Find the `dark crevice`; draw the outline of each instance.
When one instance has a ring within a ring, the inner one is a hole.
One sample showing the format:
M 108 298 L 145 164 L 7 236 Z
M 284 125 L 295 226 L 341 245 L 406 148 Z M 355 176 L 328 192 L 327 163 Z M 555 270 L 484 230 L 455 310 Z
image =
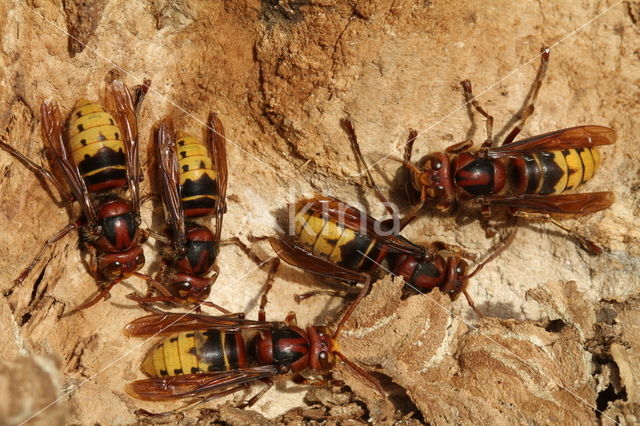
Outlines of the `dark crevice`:
M 21 327 L 25 325 L 32 317 L 32 314 L 28 312 L 23 315 L 22 316 L 20 320 L 19 325 Z
M 42 283 L 46 268 L 46 264 L 45 266 L 41 271 L 34 283 L 31 294 L 30 299 L 27 306 L 31 306 L 34 301 L 36 297 L 40 284 Z
M 302 6 L 307 5 L 308 1 L 269 0 L 262 0 L 261 5 L 262 6 L 261 15 L 262 20 L 269 23 L 292 22 L 290 23 L 300 22 L 303 18 L 303 14 L 301 11 Z
M 627 394 L 625 389 L 623 389 L 618 393 L 616 393 L 612 384 L 609 384 L 609 386 L 598 394 L 596 401 L 597 410 L 596 414 L 599 418 L 601 416 L 603 411 L 604 411 L 608 408 L 609 402 L 613 402 L 617 400 L 627 400 Z
M 634 25 L 638 25 L 640 22 L 640 5 L 636 2 L 627 2 L 627 12 L 629 17 Z
M 425 420 L 420 409 L 414 403 L 407 393 L 406 389 L 397 384 L 387 375 L 377 372 L 370 372 L 380 383 L 386 392 L 388 400 L 393 404 L 402 419 L 407 417 L 418 421 L 423 424 L 425 424 Z
M 546 325 L 545 330 L 552 333 L 558 333 L 562 331 L 566 325 L 564 321 L 560 319 L 556 319 L 551 321 Z

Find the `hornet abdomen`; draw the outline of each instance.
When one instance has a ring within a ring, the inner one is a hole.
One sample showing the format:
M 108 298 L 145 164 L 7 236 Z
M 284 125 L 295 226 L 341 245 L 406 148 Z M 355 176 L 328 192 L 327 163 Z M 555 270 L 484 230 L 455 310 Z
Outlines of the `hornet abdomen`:
M 588 148 L 580 148 L 537 152 L 526 154 L 520 154 L 502 158 L 489 158 L 478 156 L 473 153 L 462 153 L 454 159 L 454 179 L 458 192 L 462 199 L 468 199 L 479 196 L 490 196 L 494 195 L 509 196 L 515 196 L 525 194 L 535 194 L 542 195 L 559 194 L 575 188 L 593 177 L 595 171 L 600 163 L 600 154 L 596 149 Z
M 245 367 L 247 363 L 245 344 L 241 332 L 222 332 L 218 330 L 198 330 L 200 331 L 181 332 L 168 337 L 155 346 L 143 362 L 142 369 L 148 375 L 154 377 L 174 376 L 184 374 L 195 374 L 201 372 L 224 371 Z
M 218 197 L 217 188 L 217 174 L 213 167 L 213 163 L 207 148 L 201 140 L 189 135 L 179 133 L 176 144 L 176 148 L 179 164 L 179 170 L 181 193 L 181 201 L 186 217 L 196 217 L 205 216 L 213 212 Z
M 126 167 L 126 153 L 121 131 L 111 114 L 101 106 L 82 98 L 76 104 L 69 118 L 68 131 L 69 146 L 72 152 L 72 156 L 87 187 L 90 192 L 100 192 L 122 187 L 127 184 Z
M 370 269 L 382 250 L 382 245 L 375 240 L 366 235 L 337 223 L 310 210 L 304 213 L 299 211 L 295 217 L 295 226 L 296 240 L 306 249 L 316 256 L 330 261 L 346 268 L 357 271 L 365 271 Z
M 573 189 L 592 178 L 600 162 L 600 154 L 597 149 L 586 148 L 538 152 L 527 155 L 523 155 L 510 159 L 514 172 L 513 177 L 514 194 L 538 194 L 542 195 L 559 194 L 565 191 Z

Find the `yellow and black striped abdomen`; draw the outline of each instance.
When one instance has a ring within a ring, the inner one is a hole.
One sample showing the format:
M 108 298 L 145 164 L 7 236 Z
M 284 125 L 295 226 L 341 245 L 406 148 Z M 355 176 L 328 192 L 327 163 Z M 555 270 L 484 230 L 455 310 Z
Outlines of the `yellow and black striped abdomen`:
M 517 181 L 514 186 L 519 189 L 518 193 L 547 195 L 548 194 L 559 194 L 565 191 L 573 189 L 591 178 L 600 163 L 600 153 L 594 148 L 581 148 L 539 152 L 512 158 L 511 163 Z
M 381 245 L 376 240 L 328 219 L 316 213 L 310 211 L 305 213 L 297 212 L 295 219 L 295 230 L 297 243 L 316 256 L 330 261 L 346 268 L 357 271 L 367 270 L 371 268 L 374 259 L 376 259 L 381 249 Z
M 189 135 L 179 133 L 176 148 L 179 163 L 180 183 L 182 193 L 181 200 L 186 217 L 194 217 L 205 216 L 211 213 L 214 209 L 218 194 L 217 187 L 217 174 L 213 167 L 213 163 L 206 146 L 198 139 Z
M 196 374 L 201 372 L 224 371 L 232 369 L 246 367 L 246 354 L 244 342 L 241 332 L 227 333 L 216 330 L 201 330 L 190 332 L 182 332 L 166 338 L 153 348 L 143 363 L 142 368 L 143 372 L 150 376 L 160 377 L 184 374 Z
M 101 106 L 82 98 L 76 104 L 70 116 L 68 126 L 68 136 L 69 146 L 80 173 L 90 192 L 99 192 L 121 187 L 127 185 L 126 170 L 126 149 L 122 138 L 122 134 L 113 117 Z

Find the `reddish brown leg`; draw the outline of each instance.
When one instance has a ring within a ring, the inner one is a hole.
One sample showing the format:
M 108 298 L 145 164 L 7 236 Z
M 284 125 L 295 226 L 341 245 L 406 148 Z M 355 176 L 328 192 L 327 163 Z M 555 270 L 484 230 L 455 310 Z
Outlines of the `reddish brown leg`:
M 171 303 L 177 306 L 181 306 L 187 304 L 183 299 L 173 296 L 163 284 L 145 274 L 134 272 L 133 275 L 145 280 L 162 295 L 160 296 L 141 296 L 135 293 L 127 295 L 128 298 L 136 302 L 144 308 L 153 303 Z M 230 311 L 212 302 L 203 300 L 192 304 L 196 305 L 195 310 L 199 312 L 200 310 L 200 305 L 212 307 L 225 314 L 231 313 Z M 214 283 L 217 276 L 211 279 L 211 285 Z M 166 265 L 163 265 L 163 270 L 166 269 Z
M 592 241 L 581 235 L 576 231 L 563 225 L 554 219 L 549 214 L 528 212 L 522 211 L 518 211 L 512 214 L 518 217 L 523 217 L 529 219 L 529 220 L 534 219 L 546 221 L 558 227 L 568 233 L 568 235 L 576 241 L 580 247 L 586 251 L 591 255 L 597 256 L 603 253 L 603 249 Z
M 138 86 L 134 89 L 134 94 L 133 98 L 134 110 L 137 117 L 143 101 L 149 89 L 151 83 L 151 79 L 145 78 L 142 84 Z
M 486 121 L 486 128 L 487 138 L 481 147 L 488 147 L 492 146 L 494 142 L 492 133 L 493 129 L 493 117 L 484 110 L 473 96 L 471 83 L 468 79 L 461 82 L 466 104 L 471 103 L 478 112 L 485 117 Z
M 93 245 L 89 244 L 82 244 L 82 256 L 81 258 L 83 263 L 88 270 L 90 274 L 96 281 L 100 281 L 98 269 L 97 253 L 97 249 Z M 89 256 L 89 260 L 86 261 L 85 254 Z
M 160 312 L 151 306 L 153 303 L 169 303 L 178 306 L 182 306 L 186 305 L 185 300 L 171 296 L 141 296 L 135 293 L 131 293 L 126 296 L 140 305 L 144 309 L 150 308 L 151 311 L 156 312 Z M 225 314 L 227 314 L 231 312 L 211 302 L 203 301 L 198 303 L 194 303 L 196 312 L 200 312 L 200 305 L 203 305 L 213 307 Z
M 377 391 L 378 391 L 384 398 L 385 394 L 384 390 L 378 380 L 356 364 L 348 359 L 345 355 L 338 351 L 334 351 L 334 354 L 363 378 L 373 384 Z
M 497 228 L 493 225 L 492 225 L 490 221 L 491 217 L 491 211 L 490 204 L 486 203 L 481 205 L 480 209 L 481 215 L 479 218 L 481 226 L 485 231 L 485 236 L 488 238 L 493 238 L 497 233 Z
M 219 271 L 219 266 L 216 264 L 214 264 L 211 268 L 211 269 L 210 273 L 214 273 L 213 274 L 209 279 L 209 283 L 208 284 L 210 287 L 211 288 L 217 280 L 220 274 Z
M 527 120 L 534 112 L 534 106 L 546 72 L 549 60 L 550 50 L 549 48 L 542 48 L 541 63 L 534 81 L 532 89 L 528 96 L 522 111 L 516 119 L 519 118 L 520 122 L 515 126 L 502 143 L 502 145 L 506 145 L 512 143 L 523 128 Z
M 239 404 L 237 408 L 247 408 L 252 406 L 269 390 L 274 386 L 273 380 L 269 378 L 265 378 L 260 380 L 267 385 L 255 395 L 248 400 L 240 404 Z
M 287 324 L 289 326 L 297 326 L 297 317 L 295 312 L 291 311 L 291 313 L 290 311 L 285 319 L 285 324 Z
M 163 302 L 165 300 L 155 300 L 147 301 L 153 296 L 141 296 L 135 293 L 130 293 L 126 297 L 136 302 L 140 308 L 148 312 L 155 314 L 161 314 L 165 313 L 165 312 L 153 306 L 152 303 Z M 162 296 L 157 298 L 163 298 Z
M 231 313 L 223 315 L 224 317 L 235 318 L 243 319 L 245 318 L 245 314 L 241 312 L 239 313 Z
M 198 308 L 201 304 L 202 305 L 214 308 L 219 311 L 225 314 L 229 314 L 232 312 L 224 308 L 219 305 L 212 303 L 214 302 L 207 301 L 203 301 L 199 303 Z
M 263 288 L 259 309 L 258 320 L 261 321 L 266 321 L 266 313 L 265 308 L 268 302 L 268 294 L 272 287 L 275 277 L 275 275 L 280 264 L 280 259 L 276 257 L 271 260 L 271 267 L 264 285 Z
M 355 299 L 349 306 L 340 319 L 337 326 L 333 336 L 334 340 L 338 336 L 342 328 L 346 322 L 350 317 L 358 305 L 366 295 L 369 291 L 371 286 L 371 278 L 369 275 L 365 275 L 366 279 L 358 295 Z
M 152 296 L 154 289 L 160 294 L 167 296 L 170 296 L 171 294 L 167 288 L 161 283 L 164 278 L 166 273 L 169 266 L 166 262 L 162 262 L 158 271 L 156 272 L 155 277 L 152 278 L 145 274 L 142 276 L 138 276 L 141 278 L 147 280 L 148 283 L 151 284 L 148 288 L 148 296 Z
M 427 187 L 423 186 L 421 191 L 420 198 L 418 203 L 414 204 L 408 213 L 401 219 L 398 232 L 400 232 L 414 220 L 417 216 L 420 211 L 424 206 L 426 201 L 426 191 Z
M 410 160 L 405 159 L 401 161 L 406 170 L 408 175 L 407 178 L 408 180 L 412 179 L 412 175 L 415 174 L 420 174 L 424 171 L 422 169 L 410 162 Z M 389 158 L 393 159 L 395 158 L 391 157 Z M 409 186 L 406 187 L 409 188 Z M 409 192 L 406 193 L 409 194 Z M 401 160 L 396 160 L 399 161 Z M 409 183 L 410 185 L 410 180 Z
M 434 241 L 430 245 L 434 250 L 439 251 L 443 250 L 448 251 L 454 253 L 463 258 L 468 260 L 475 261 L 477 260 L 477 255 L 466 251 L 461 247 L 440 241 Z
M 518 228 L 513 228 L 503 240 L 501 241 L 492 249 L 491 254 L 470 273 L 463 277 L 465 281 L 470 279 L 483 269 L 486 265 L 492 261 L 508 248 L 513 241 L 517 233 Z M 470 295 L 465 288 L 462 291 L 469 305 L 478 316 L 478 317 L 483 318 L 484 314 L 478 309 Z
M 403 157 L 402 161 L 405 172 L 405 191 L 407 198 L 413 206 L 416 202 L 413 185 L 414 175 L 419 175 L 423 171 L 412 163 L 412 153 L 414 144 L 418 134 L 417 130 L 410 129 L 408 137 L 404 147 Z
M 151 307 L 150 303 L 155 303 L 153 300 L 145 302 L 145 301 L 152 297 L 155 291 L 165 297 L 173 299 L 173 297 L 169 291 L 160 281 L 163 277 L 169 266 L 164 262 L 160 264 L 160 269 L 156 272 L 156 276 L 153 278 L 148 275 L 137 272 L 132 273 L 137 277 L 141 278 L 151 285 L 147 286 L 147 295 L 143 297 L 133 293 L 127 295 L 128 298 L 137 302 L 140 307 L 145 310 L 151 312 L 160 312 L 155 308 Z M 167 302 L 172 303 L 174 302 L 167 299 Z M 159 301 L 157 302 L 164 302 L 164 300 Z
M 109 298 L 110 291 L 116 284 L 122 281 L 122 279 L 117 279 L 113 281 L 105 285 L 105 286 L 94 298 L 87 302 L 77 307 L 68 313 L 62 316 L 70 316 L 83 310 L 89 308 L 93 306 L 101 300 Z
M 471 140 L 467 140 L 448 146 L 445 150 L 445 152 L 449 154 L 456 154 L 464 152 L 469 150 L 473 145 L 473 141 Z
M 149 275 L 137 272 L 134 272 L 133 275 L 144 280 L 149 284 L 146 296 L 141 296 L 135 293 L 127 295 L 128 298 L 137 302 L 143 309 L 147 309 L 149 303 L 162 302 L 169 302 L 173 303 L 173 299 L 177 300 L 159 280 L 163 277 L 167 267 L 167 263 L 162 263 L 160 269 L 157 273 L 155 278 L 150 277 Z M 154 300 L 153 293 L 154 290 L 163 296 L 155 296 L 159 300 Z
M 146 230 L 148 237 L 152 238 L 156 241 L 158 241 L 164 244 L 169 246 L 173 243 L 170 239 L 163 235 L 149 228 Z
M 409 201 L 412 205 L 416 203 L 413 186 L 413 176 L 421 174 L 421 169 L 411 163 L 413 147 L 418 134 L 416 130 L 410 129 L 407 141 L 405 144 L 403 159 L 403 164 L 405 171 L 405 192 Z
M 0 139 L 0 147 L 8 152 L 26 165 L 27 167 L 53 185 L 58 191 L 63 200 L 64 203 L 73 202 L 75 199 L 72 194 L 68 192 L 66 188 L 50 171 L 31 160 L 25 155 L 4 141 L 2 136 Z
M 388 200 L 374 180 L 369 167 L 360 149 L 355 131 L 351 121 L 347 119 L 342 119 L 341 123 L 348 135 L 357 158 L 366 172 L 371 185 L 380 201 L 383 203 L 387 212 L 393 216 L 395 215 L 395 211 L 391 208 Z
M 225 240 L 222 240 L 219 242 L 220 246 L 233 244 L 237 246 L 255 263 L 259 266 L 263 266 L 266 262 L 256 255 L 255 252 L 237 237 L 233 237 Z M 268 237 L 257 237 L 259 242 L 260 239 L 268 239 Z
M 484 314 L 478 309 L 470 295 L 467 291 L 468 290 L 464 289 L 463 293 L 469 305 L 479 318 L 484 318 Z
M 518 228 L 513 228 L 504 239 L 497 244 L 493 249 L 488 257 L 474 269 L 474 271 L 464 277 L 465 281 L 466 280 L 470 279 L 483 269 L 486 265 L 495 259 L 509 247 L 515 238 Z
M 148 275 L 137 272 L 134 272 L 133 275 L 146 281 L 157 291 L 164 296 L 169 297 L 173 297 L 167 288 L 158 280 L 153 278 Z M 167 268 L 167 265 L 163 263 L 159 272 L 157 276 L 160 277 L 163 275 Z
M 425 203 L 426 199 L 426 187 L 422 186 L 419 199 L 416 199 L 415 194 L 415 189 L 413 186 L 414 177 L 422 174 L 423 170 L 415 165 L 411 162 L 412 152 L 414 143 L 417 136 L 417 131 L 411 129 L 406 143 L 403 159 L 403 165 L 405 172 L 405 192 L 412 207 L 408 213 L 400 220 L 399 232 L 403 230 L 410 223 L 415 219 Z
M 149 234 L 149 229 L 144 229 L 140 227 L 138 229 L 138 243 L 140 244 L 144 244 L 149 238 L 150 232 Z
M 45 250 L 50 246 L 57 242 L 73 230 L 78 228 L 78 224 L 75 222 L 69 224 L 46 241 L 44 245 L 41 250 L 40 250 L 27 268 L 26 267 L 15 281 L 14 279 L 14 284 L 18 285 L 22 283 L 31 272 L 35 266 L 40 260 L 44 254 Z

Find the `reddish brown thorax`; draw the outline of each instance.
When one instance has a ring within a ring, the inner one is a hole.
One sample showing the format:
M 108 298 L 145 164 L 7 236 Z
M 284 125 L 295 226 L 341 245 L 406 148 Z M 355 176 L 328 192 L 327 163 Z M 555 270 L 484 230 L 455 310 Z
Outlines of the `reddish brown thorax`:
M 445 273 L 446 261 L 437 255 L 429 259 L 425 258 L 420 258 L 404 254 L 401 254 L 394 258 L 390 258 L 392 272 L 396 275 L 401 276 L 406 283 L 419 289 L 430 290 L 440 286 L 445 280 Z
M 256 339 L 256 355 L 259 363 L 265 365 L 272 364 L 280 368 L 282 373 L 291 372 L 298 372 L 306 368 L 309 363 L 309 342 L 306 333 L 300 328 L 293 326 L 287 326 L 282 328 L 271 331 L 264 331 L 259 334 Z
M 306 331 L 294 326 L 288 326 L 276 330 L 261 332 L 256 339 L 256 354 L 259 364 L 272 364 L 281 368 L 283 373 L 288 372 L 298 372 L 307 368 L 319 371 L 326 371 L 332 368 L 335 362 L 334 353 L 336 347 L 330 332 L 326 327 L 318 326 L 309 326 Z
M 109 280 L 128 277 L 142 268 L 145 262 L 144 253 L 140 245 L 142 238 L 139 228 L 137 216 L 132 210 L 130 202 L 115 196 L 107 196 L 100 199 L 96 211 L 101 228 L 100 233 L 90 234 L 90 244 L 98 249 L 97 260 L 97 267 L 102 278 Z
M 199 275 L 204 275 L 208 273 L 214 265 L 216 256 L 216 244 L 214 235 L 209 229 L 203 226 L 195 224 L 189 224 L 185 232 L 186 242 L 186 249 L 184 255 L 175 260 L 174 265 L 175 269 L 181 272 Z
M 457 198 L 461 200 L 469 200 L 478 196 L 487 196 L 500 193 L 505 185 L 505 168 L 501 161 L 480 156 L 476 153 L 463 152 L 452 159 L 453 179 L 457 191 Z
M 188 303 L 200 303 L 208 298 L 211 290 L 212 278 L 205 277 L 214 266 L 216 255 L 216 246 L 214 234 L 206 227 L 193 223 L 188 223 L 185 232 L 186 242 L 184 253 L 180 254 L 173 252 L 168 257 L 168 262 L 171 266 L 172 272 L 168 279 L 167 288 L 171 295 Z
M 464 277 L 468 267 L 467 263 L 454 253 L 444 250 L 437 253 L 421 258 L 404 254 L 395 255 L 391 255 L 389 259 L 392 273 L 401 277 L 411 287 L 418 290 L 422 289 L 428 291 L 434 288 L 438 288 L 443 292 L 450 295 L 453 300 L 466 286 L 467 281 Z
M 129 202 L 118 197 L 108 197 L 100 202 L 96 213 L 101 224 L 102 230 L 98 238 L 91 242 L 93 245 L 102 250 L 111 252 L 128 250 L 136 243 L 139 237 L 138 226 L 137 220 Z

